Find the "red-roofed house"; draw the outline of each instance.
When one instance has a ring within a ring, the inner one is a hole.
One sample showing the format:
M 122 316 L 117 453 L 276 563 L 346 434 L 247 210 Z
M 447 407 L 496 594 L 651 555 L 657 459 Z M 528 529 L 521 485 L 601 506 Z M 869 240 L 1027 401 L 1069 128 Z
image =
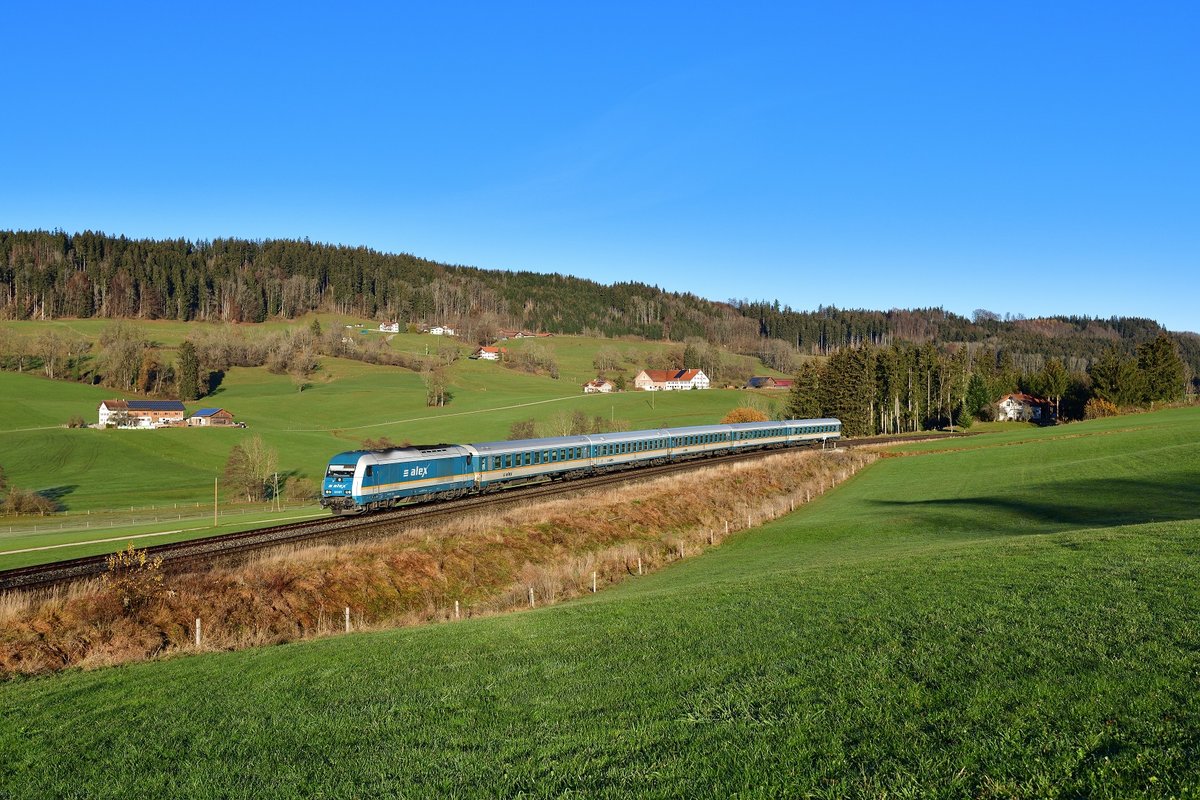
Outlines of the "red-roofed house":
M 1050 418 L 1052 411 L 1050 402 L 1046 400 L 1022 393 L 1014 393 L 1003 396 L 996 404 L 996 421 L 1032 421 L 1039 422 Z
M 635 389 L 646 391 L 666 391 L 696 389 L 708 389 L 710 384 L 709 378 L 699 369 L 669 370 L 653 370 L 647 369 L 638 373 L 634 380 Z
M 494 346 L 481 346 L 470 357 L 476 359 L 499 361 L 503 355 L 507 352 L 506 348 Z

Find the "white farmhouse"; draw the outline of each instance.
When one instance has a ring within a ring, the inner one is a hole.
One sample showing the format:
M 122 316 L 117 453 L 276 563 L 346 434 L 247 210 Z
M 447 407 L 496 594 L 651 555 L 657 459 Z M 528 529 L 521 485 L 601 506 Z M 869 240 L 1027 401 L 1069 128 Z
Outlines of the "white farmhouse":
M 708 389 L 710 385 L 709 379 L 700 369 L 666 370 L 655 370 L 647 369 L 638 373 L 634 380 L 635 389 L 646 391 L 673 391 L 695 389 Z

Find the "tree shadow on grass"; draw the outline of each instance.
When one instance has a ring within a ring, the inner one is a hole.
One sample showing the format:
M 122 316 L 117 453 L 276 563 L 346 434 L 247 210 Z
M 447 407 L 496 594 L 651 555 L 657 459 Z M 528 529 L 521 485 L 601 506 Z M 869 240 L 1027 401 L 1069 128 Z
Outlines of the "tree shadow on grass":
M 1157 522 L 1200 519 L 1200 481 L 1193 472 L 1167 473 L 1157 480 L 1142 480 L 1126 478 L 1067 480 L 1030 489 L 1021 489 L 971 497 L 927 500 L 872 500 L 872 504 L 894 508 L 916 524 L 947 532 L 970 532 L 987 534 L 1041 533 L 1070 529 L 1110 527 Z
M 64 485 L 37 490 L 37 494 L 48 500 L 55 505 L 55 510 L 61 511 L 67 509 L 66 504 L 62 502 L 63 498 L 72 493 L 78 488 L 78 485 Z

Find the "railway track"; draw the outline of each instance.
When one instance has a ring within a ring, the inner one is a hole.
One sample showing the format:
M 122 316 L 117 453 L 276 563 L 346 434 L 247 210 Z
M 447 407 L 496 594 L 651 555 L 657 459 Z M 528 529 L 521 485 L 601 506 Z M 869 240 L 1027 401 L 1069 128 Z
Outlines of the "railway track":
M 633 481 L 639 481 L 702 467 L 755 459 L 788 451 L 783 449 L 768 449 L 617 471 L 569 481 L 541 481 L 455 500 L 426 504 L 420 503 L 365 517 L 332 517 L 150 546 L 144 550 L 151 557 L 163 557 L 163 569 L 175 572 L 211 564 L 269 548 L 315 540 L 336 544 L 396 533 L 401 530 L 486 507 L 491 509 Z M 105 570 L 107 555 L 96 555 L 0 571 L 0 591 L 43 589 L 99 575 Z M 906 439 L 879 437 L 839 441 L 838 448 L 845 449 L 876 444 L 889 444 L 928 440 L 929 436 Z

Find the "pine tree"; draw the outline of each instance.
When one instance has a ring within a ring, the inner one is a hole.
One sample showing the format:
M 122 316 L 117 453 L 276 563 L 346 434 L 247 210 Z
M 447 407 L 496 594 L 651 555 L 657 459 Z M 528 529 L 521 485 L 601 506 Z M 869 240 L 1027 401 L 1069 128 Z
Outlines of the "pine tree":
M 1119 407 L 1133 405 L 1141 401 L 1145 395 L 1144 380 L 1145 376 L 1138 367 L 1137 361 L 1122 354 L 1115 346 L 1111 346 L 1092 364 L 1089 370 L 1095 396 L 1108 401 Z
M 1142 375 L 1142 387 L 1144 391 L 1144 399 L 1151 401 L 1175 401 L 1182 397 L 1185 387 L 1185 374 L 1184 365 L 1174 341 L 1166 333 L 1161 333 L 1153 340 L 1137 347 L 1138 368 Z
M 830 357 L 822 374 L 820 392 L 822 412 L 842 421 L 844 435 L 859 436 L 870 433 L 870 420 L 875 388 L 873 376 L 874 370 L 874 351 L 866 347 L 842 348 Z
M 176 371 L 176 377 L 179 395 L 179 399 L 186 401 L 198 399 L 201 395 L 200 378 L 200 367 L 195 346 L 190 340 L 184 340 L 179 349 Z
M 790 419 L 804 419 L 819 418 L 823 415 L 820 403 L 820 372 L 814 362 L 805 362 L 796 376 L 788 398 L 786 413 Z
M 975 419 L 985 419 L 985 413 L 992 401 L 986 380 L 978 373 L 973 373 L 969 381 L 965 401 L 965 410 L 967 415 Z

